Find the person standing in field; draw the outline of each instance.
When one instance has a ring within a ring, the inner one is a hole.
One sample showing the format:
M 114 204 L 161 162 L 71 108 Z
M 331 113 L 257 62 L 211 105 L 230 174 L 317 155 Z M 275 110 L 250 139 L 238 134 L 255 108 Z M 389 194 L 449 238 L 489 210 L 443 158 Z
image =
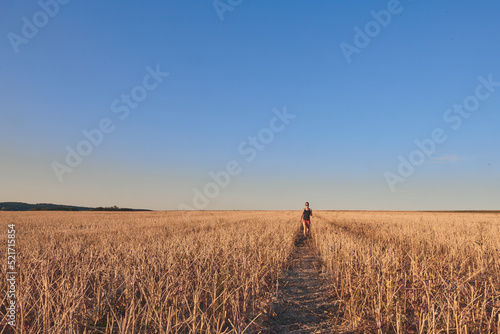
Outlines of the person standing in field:
M 305 204 L 305 208 L 303 209 L 301 217 L 301 221 L 303 225 L 304 230 L 304 237 L 308 238 L 307 237 L 310 232 L 310 226 L 311 220 L 310 222 L 310 217 L 312 217 L 312 211 L 309 207 L 309 202 L 306 202 Z

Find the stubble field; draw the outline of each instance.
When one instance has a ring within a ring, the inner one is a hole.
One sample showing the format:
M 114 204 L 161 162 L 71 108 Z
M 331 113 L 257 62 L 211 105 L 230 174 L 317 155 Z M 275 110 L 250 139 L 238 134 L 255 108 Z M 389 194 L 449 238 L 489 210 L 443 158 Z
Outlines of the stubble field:
M 271 321 L 273 299 L 283 287 L 278 280 L 287 269 L 298 238 L 300 211 L 207 211 L 190 213 L 174 212 L 112 213 L 104 212 L 1 212 L 0 217 L 5 233 L 1 234 L 0 247 L 4 260 L 0 267 L 4 278 L 7 270 L 7 224 L 15 224 L 17 279 L 16 333 L 247 333 L 266 332 L 265 325 Z M 348 333 L 500 333 L 500 215 L 493 213 L 440 213 L 315 211 L 312 221 L 312 238 L 309 243 L 316 253 L 331 291 L 331 332 Z M 0 333 L 15 332 L 5 321 L 7 281 L 3 279 L 0 283 L 2 292 Z

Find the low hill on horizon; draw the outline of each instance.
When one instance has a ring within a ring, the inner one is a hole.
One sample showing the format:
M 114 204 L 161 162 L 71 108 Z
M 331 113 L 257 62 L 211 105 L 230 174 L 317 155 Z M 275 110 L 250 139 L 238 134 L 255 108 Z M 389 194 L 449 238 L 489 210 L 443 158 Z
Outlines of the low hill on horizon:
M 0 211 L 152 211 L 150 210 L 142 209 L 120 208 L 116 206 L 110 207 L 86 207 L 78 206 L 64 205 L 49 203 L 42 203 L 32 204 L 21 202 L 0 202 Z

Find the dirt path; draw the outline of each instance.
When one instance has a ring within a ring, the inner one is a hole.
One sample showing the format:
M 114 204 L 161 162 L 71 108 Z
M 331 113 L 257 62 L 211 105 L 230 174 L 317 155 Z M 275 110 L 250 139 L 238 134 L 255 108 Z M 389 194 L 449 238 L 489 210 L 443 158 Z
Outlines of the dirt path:
M 296 243 L 296 248 L 292 256 L 292 264 L 279 281 L 279 290 L 277 299 L 274 303 L 269 326 L 269 333 L 333 333 L 332 315 L 331 294 L 321 271 L 321 265 L 318 257 L 314 250 L 311 240 L 301 237 Z

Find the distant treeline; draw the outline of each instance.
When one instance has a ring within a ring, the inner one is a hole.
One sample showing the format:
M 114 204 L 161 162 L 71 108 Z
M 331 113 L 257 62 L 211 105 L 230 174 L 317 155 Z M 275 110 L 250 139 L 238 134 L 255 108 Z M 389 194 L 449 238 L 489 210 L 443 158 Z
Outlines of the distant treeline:
M 120 208 L 116 206 L 112 206 L 114 207 L 102 207 L 92 208 L 91 211 L 148 211 L 146 210 L 136 210 L 128 208 Z
M 138 209 L 124 208 L 120 208 L 116 206 L 110 207 L 97 207 L 95 208 L 87 207 L 71 206 L 46 203 L 31 204 L 19 202 L 0 202 L 0 211 L 151 211 L 149 210 Z
M 70 207 L 60 207 L 54 206 L 56 207 L 35 207 L 28 210 L 26 211 L 89 211 L 87 210 L 80 210 L 76 208 Z

